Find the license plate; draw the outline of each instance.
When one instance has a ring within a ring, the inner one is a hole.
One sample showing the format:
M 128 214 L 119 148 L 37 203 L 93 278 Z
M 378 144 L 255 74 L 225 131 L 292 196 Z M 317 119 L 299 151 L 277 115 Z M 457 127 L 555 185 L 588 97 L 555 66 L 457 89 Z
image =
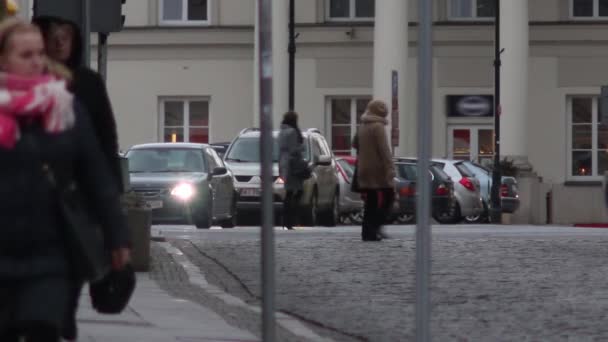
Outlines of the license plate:
M 248 197 L 259 197 L 261 194 L 261 190 L 259 189 L 241 189 L 241 193 L 240 191 L 241 196 Z
M 163 201 L 161 200 L 155 200 L 153 201 L 148 201 L 146 202 L 146 206 L 150 209 L 159 209 L 163 207 Z

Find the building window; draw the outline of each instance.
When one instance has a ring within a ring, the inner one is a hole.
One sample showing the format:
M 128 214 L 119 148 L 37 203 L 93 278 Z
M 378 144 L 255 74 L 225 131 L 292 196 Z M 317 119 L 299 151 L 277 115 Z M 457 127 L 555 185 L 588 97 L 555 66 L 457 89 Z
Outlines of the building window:
M 351 155 L 353 151 L 352 144 L 352 139 L 356 133 L 361 117 L 365 111 L 368 103 L 372 99 L 369 97 L 359 97 L 353 98 L 342 97 L 338 98 L 330 98 L 328 101 L 328 123 L 330 126 L 330 138 L 332 151 L 337 155 Z
M 449 0 L 449 20 L 492 20 L 495 16 L 495 0 Z
M 209 0 L 160 0 L 160 23 L 166 25 L 202 25 L 209 24 Z
M 589 19 L 608 18 L 608 0 L 571 0 L 571 17 L 578 19 Z
M 327 19 L 333 21 L 343 21 L 366 20 L 373 20 L 375 13 L 375 0 L 327 0 Z
M 208 143 L 209 139 L 209 101 L 198 99 L 187 100 L 181 99 L 163 99 L 161 102 L 161 130 L 160 134 L 162 142 L 181 142 Z
M 568 173 L 571 178 L 578 179 L 587 179 L 598 180 L 608 169 L 608 126 L 599 123 L 598 98 L 591 96 L 576 96 L 570 98 L 568 102 L 569 114 L 568 145 Z

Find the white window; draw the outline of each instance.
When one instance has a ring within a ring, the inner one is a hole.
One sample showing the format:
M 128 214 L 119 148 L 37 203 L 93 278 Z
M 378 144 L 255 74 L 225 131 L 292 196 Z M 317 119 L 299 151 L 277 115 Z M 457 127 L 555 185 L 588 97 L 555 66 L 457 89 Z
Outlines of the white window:
M 326 0 L 326 7 L 327 19 L 331 21 L 338 21 L 373 20 L 375 15 L 375 0 Z
M 568 159 L 568 174 L 570 179 L 577 180 L 601 180 L 601 176 L 608 170 L 608 126 L 599 123 L 598 98 L 593 96 L 573 96 L 568 99 Z
M 492 20 L 495 16 L 495 0 L 449 0 L 448 15 L 450 20 Z
M 352 139 L 356 133 L 361 117 L 365 111 L 368 103 L 372 99 L 369 97 L 338 97 L 328 99 L 327 108 L 328 118 L 327 122 L 329 127 L 331 148 L 335 155 L 352 155 Z
M 492 165 L 494 157 L 494 131 L 492 126 L 467 126 L 457 125 L 448 128 L 448 157 L 451 159 L 475 161 L 485 166 Z
M 591 19 L 608 18 L 608 0 L 570 0 L 570 13 L 572 18 L 581 19 Z
M 164 25 L 205 25 L 209 24 L 209 0 L 159 0 L 160 16 L 160 23 Z
M 160 122 L 161 122 L 159 135 L 162 142 L 183 142 L 208 143 L 209 139 L 209 101 L 205 99 L 175 99 L 167 98 L 160 101 Z

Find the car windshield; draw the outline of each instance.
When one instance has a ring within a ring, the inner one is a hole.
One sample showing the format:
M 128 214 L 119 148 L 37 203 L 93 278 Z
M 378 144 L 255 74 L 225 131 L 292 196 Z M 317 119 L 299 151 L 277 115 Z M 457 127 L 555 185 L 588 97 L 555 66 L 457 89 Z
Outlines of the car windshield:
M 353 166 L 349 164 L 346 160 L 342 159 L 339 159 L 338 162 L 339 166 L 341 167 L 348 179 L 352 179 L 352 178 L 354 174 L 354 170 Z
M 467 167 L 463 162 L 458 162 L 460 163 L 455 163 L 454 165 L 462 177 L 474 177 L 474 175 Z
M 138 149 L 129 151 L 127 155 L 130 173 L 159 172 L 207 172 L 207 166 L 203 157 L 203 153 L 201 150 L 189 149 L 159 148 L 155 149 L 152 148 L 148 149 Z
M 260 137 L 247 137 L 245 138 L 240 138 L 235 141 L 225 158 L 226 161 L 253 163 L 261 163 L 260 148 Z M 278 162 L 279 156 L 279 149 L 277 137 L 273 137 L 273 150 L 272 157 L 274 163 Z M 304 157 L 308 156 L 308 144 L 304 143 L 305 150 Z
M 432 165 L 431 168 L 432 172 L 438 177 L 443 180 L 447 180 L 450 179 L 449 175 L 444 171 L 440 165 Z
M 399 178 L 401 178 L 409 180 L 416 180 L 417 178 L 417 165 L 413 164 L 408 164 L 398 163 L 397 165 L 396 163 L 397 174 Z

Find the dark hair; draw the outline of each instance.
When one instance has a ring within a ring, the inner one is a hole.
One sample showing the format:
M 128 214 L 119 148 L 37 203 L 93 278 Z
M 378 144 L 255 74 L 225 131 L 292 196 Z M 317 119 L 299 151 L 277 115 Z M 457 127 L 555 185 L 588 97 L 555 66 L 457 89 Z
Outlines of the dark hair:
M 303 137 L 300 129 L 298 125 L 298 114 L 293 111 L 289 111 L 285 113 L 283 117 L 282 124 L 285 125 L 289 126 L 296 130 L 296 131 L 298 135 L 298 143 L 302 143 L 303 141 Z

